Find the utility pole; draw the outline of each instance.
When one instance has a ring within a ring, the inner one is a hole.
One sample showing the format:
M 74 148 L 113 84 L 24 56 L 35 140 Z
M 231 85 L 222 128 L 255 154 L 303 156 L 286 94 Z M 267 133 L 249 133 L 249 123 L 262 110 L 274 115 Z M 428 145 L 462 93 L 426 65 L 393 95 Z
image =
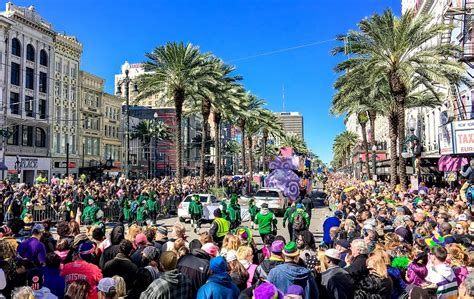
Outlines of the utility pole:
M 69 143 L 66 143 L 66 177 L 69 177 Z

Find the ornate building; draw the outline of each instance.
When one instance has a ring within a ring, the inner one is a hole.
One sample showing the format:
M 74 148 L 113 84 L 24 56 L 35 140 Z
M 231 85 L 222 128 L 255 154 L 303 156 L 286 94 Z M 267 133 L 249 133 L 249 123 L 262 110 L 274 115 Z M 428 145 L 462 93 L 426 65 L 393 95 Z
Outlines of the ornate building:
M 79 160 L 78 134 L 79 116 L 78 112 L 79 94 L 79 68 L 82 51 L 82 46 L 75 37 L 61 34 L 57 34 L 55 38 L 54 91 L 54 101 L 50 104 L 51 126 L 52 127 L 51 142 L 52 174 L 58 176 L 65 175 L 67 166 L 69 169 L 69 173 L 77 177 L 80 158 Z M 67 154 L 69 154 L 68 166 L 66 162 Z
M 109 174 L 116 174 L 122 170 L 122 164 L 121 153 L 123 149 L 120 130 L 121 130 L 122 112 L 122 105 L 123 99 L 106 93 L 103 93 L 103 100 L 102 110 L 103 120 L 103 129 L 102 148 L 101 152 L 103 153 L 102 158 L 104 160 L 111 160 L 113 169 L 108 170 Z

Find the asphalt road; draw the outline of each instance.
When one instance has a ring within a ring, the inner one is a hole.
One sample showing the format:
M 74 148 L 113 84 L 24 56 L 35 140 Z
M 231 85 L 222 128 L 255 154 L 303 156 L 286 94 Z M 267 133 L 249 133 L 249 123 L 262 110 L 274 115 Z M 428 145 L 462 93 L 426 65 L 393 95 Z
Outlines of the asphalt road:
M 310 231 L 315 235 L 316 241 L 318 244 L 322 239 L 322 225 L 327 216 L 331 214 L 328 208 L 324 206 L 320 203 L 317 207 L 313 208 L 310 227 Z M 283 228 L 282 223 L 282 217 L 277 217 L 278 222 L 277 227 L 277 233 L 284 236 L 288 241 L 289 237 L 287 228 Z M 188 241 L 197 238 L 198 236 L 194 231 L 189 222 L 185 222 L 184 224 L 186 228 L 186 234 L 188 237 Z M 179 221 L 177 216 L 172 218 L 157 220 L 157 224 L 161 224 L 169 227 Z M 257 244 L 263 244 L 258 233 L 258 230 L 252 230 L 254 237 Z M 200 231 L 206 231 L 210 229 L 210 224 L 202 224 Z M 241 225 L 250 228 L 250 222 L 245 222 Z

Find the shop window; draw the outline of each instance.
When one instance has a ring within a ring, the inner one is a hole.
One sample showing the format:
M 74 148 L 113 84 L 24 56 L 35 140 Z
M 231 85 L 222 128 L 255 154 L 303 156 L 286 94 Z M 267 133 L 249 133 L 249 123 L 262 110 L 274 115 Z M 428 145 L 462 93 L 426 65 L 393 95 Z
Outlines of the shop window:
M 20 57 L 21 57 L 21 45 L 18 39 L 17 38 L 13 38 L 12 41 L 11 51 L 13 55 Z
M 34 62 L 35 60 L 35 51 L 34 47 L 30 44 L 27 45 L 26 55 L 26 59 L 29 61 L 30 61 Z

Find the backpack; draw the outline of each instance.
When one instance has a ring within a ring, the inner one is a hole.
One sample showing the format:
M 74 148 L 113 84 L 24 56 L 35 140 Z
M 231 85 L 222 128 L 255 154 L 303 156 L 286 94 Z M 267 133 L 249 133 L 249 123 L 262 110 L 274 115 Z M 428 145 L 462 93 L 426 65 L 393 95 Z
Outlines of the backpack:
M 138 203 L 134 201 L 133 203 L 132 201 L 131 207 L 131 211 L 132 213 L 136 213 L 139 205 L 138 204 Z
M 296 215 L 293 221 L 293 229 L 298 231 L 303 230 L 304 230 L 305 226 L 304 218 L 302 213 L 296 213 Z

